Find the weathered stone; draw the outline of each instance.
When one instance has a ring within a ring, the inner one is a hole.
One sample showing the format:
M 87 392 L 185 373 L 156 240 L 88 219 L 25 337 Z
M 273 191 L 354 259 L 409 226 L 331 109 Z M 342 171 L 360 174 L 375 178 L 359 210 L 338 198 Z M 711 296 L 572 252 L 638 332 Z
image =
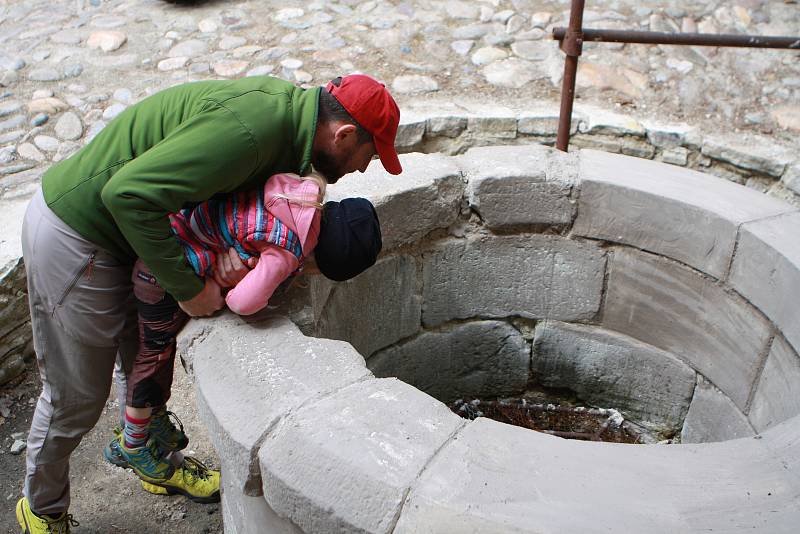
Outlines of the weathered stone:
M 761 358 L 771 333 L 771 326 L 750 304 L 692 270 L 662 258 L 624 248 L 614 249 L 610 264 L 602 323 L 604 327 L 623 333 L 680 357 L 718 386 L 740 409 L 744 408 L 758 372 Z
M 17 112 L 22 109 L 22 105 L 19 101 L 11 100 L 11 101 L 0 103 L 0 117 L 4 117 L 12 114 Z
M 434 92 L 439 90 L 439 87 L 437 83 L 434 79 L 427 76 L 413 75 L 405 75 L 396 77 L 392 83 L 392 88 L 395 92 L 408 94 Z
M 790 298 L 800 286 L 800 242 L 797 238 L 800 227 L 800 212 L 795 212 L 742 225 L 738 244 L 731 268 L 729 282 L 732 287 L 765 313 L 767 317 L 775 323 L 795 350 L 800 350 L 800 318 L 794 298 Z
M 44 124 L 49 121 L 49 115 L 45 113 L 38 113 L 33 117 L 32 117 L 30 121 L 30 125 L 34 127 L 42 126 Z
M 92 33 L 87 40 L 87 46 L 91 48 L 98 48 L 105 52 L 110 52 L 119 49 L 127 40 L 127 36 L 123 32 L 110 30 L 106 30 L 102 31 L 97 31 Z
M 779 106 L 770 112 L 771 116 L 778 124 L 782 128 L 796 132 L 800 132 L 800 106 Z
M 422 141 L 425 134 L 426 122 L 423 118 L 413 114 L 402 114 L 395 140 L 395 145 L 397 149 L 410 149 Z
M 328 188 L 328 199 L 335 200 L 350 197 L 364 197 L 370 200 L 375 206 L 381 222 L 384 252 L 405 244 L 413 243 L 434 230 L 448 227 L 456 221 L 465 187 L 458 167 L 452 159 L 440 154 L 408 154 L 400 157 L 403 168 L 402 179 L 388 177 L 378 161 L 370 165 L 366 173 L 349 175 Z M 425 205 L 425 209 L 417 208 Z
M 218 47 L 221 50 L 229 50 L 245 45 L 248 39 L 238 36 L 227 36 L 222 38 L 219 42 Z
M 628 417 L 654 429 L 670 434 L 680 432 L 695 386 L 695 372 L 671 354 L 622 335 L 595 327 L 546 321 L 536 325 L 531 368 L 534 378 L 543 386 L 572 389 L 582 399 L 594 405 L 618 409 Z
M 557 134 L 559 118 L 559 110 L 555 107 L 551 109 L 542 108 L 538 109 L 527 109 L 518 116 L 517 127 L 518 133 L 523 134 L 541 136 L 555 137 Z M 573 113 L 571 122 L 570 133 L 573 134 L 577 132 L 579 123 L 582 118 L 579 114 Z
M 471 207 L 476 210 L 488 228 L 518 225 L 545 224 L 570 224 L 575 208 L 570 198 L 573 182 L 546 176 L 550 159 L 567 157 L 546 148 L 535 146 L 514 147 L 482 147 L 472 149 L 459 158 L 462 170 L 469 181 L 468 192 Z
M 175 70 L 181 68 L 185 66 L 189 58 L 185 56 L 181 56 L 179 57 L 174 57 L 166 59 L 160 61 L 157 65 L 158 70 L 163 71 L 168 71 Z
M 551 52 L 551 43 L 544 41 L 538 41 L 526 40 L 524 41 L 518 41 L 512 44 L 511 48 L 514 54 L 524 59 L 535 61 L 541 61 L 547 58 Z
M 462 56 L 466 56 L 471 50 L 475 43 L 475 41 L 473 40 L 462 39 L 451 42 L 451 47 L 453 51 Z
M 60 143 L 57 139 L 50 136 L 42 135 L 38 135 L 34 137 L 34 143 L 38 148 L 47 152 L 53 152 L 57 150 Z
M 288 518 L 306 532 L 391 532 L 408 490 L 442 445 L 463 425 L 463 421 L 442 404 L 407 384 L 393 379 L 379 379 L 358 383 L 309 404 L 287 417 L 285 422 L 268 435 L 259 455 L 264 481 L 264 496 L 268 504 L 280 515 Z
M 716 442 L 751 436 L 755 434 L 747 419 L 729 398 L 704 380 L 699 379 L 681 433 L 681 442 L 686 444 Z
M 197 389 L 198 406 L 217 450 L 226 461 L 226 473 L 233 485 L 248 495 L 260 495 L 261 481 L 257 455 L 263 436 L 288 412 L 303 404 L 370 376 L 362 358 L 347 343 L 306 337 L 287 319 L 278 317 L 250 323 L 241 318 L 227 314 L 210 321 L 192 321 L 181 334 L 178 348 L 192 361 Z
M 201 32 L 206 33 L 213 33 L 218 29 L 218 25 L 213 19 L 207 18 L 202 20 L 198 24 L 198 28 Z
M 25 123 L 25 117 L 22 115 L 16 115 L 2 121 L 0 121 L 0 132 L 14 129 L 20 126 Z
M 516 316 L 541 319 L 575 320 L 592 318 L 599 309 L 605 266 L 604 252 L 596 245 L 552 236 L 531 234 L 526 236 L 469 238 L 445 241 L 423 252 L 423 323 L 427 326 L 435 326 L 451 320 L 476 317 L 497 318 Z
M 459 136 L 467 128 L 467 120 L 465 117 L 453 116 L 434 116 L 427 119 L 425 131 L 432 136 L 440 136 L 454 138 Z M 800 178 L 798 181 L 798 188 L 800 188 Z
M 587 62 L 579 62 L 577 81 L 578 87 L 593 87 L 600 90 L 611 89 L 619 92 L 631 98 L 639 98 L 647 87 L 648 77 L 628 68 L 603 65 Z
M 392 346 L 377 353 L 368 359 L 367 365 L 377 377 L 397 377 L 445 403 L 461 398 L 508 396 L 521 393 L 527 385 L 530 363 L 530 349 L 520 333 L 507 323 L 495 321 L 477 321 L 444 330 L 423 333 L 409 341 Z
M 496 61 L 483 68 L 482 72 L 489 83 L 503 87 L 520 88 L 530 83 L 531 81 L 545 77 L 547 73 L 543 69 L 535 67 L 531 62 L 516 58 L 510 58 L 504 60 Z
M 77 140 L 83 135 L 83 125 L 79 117 L 74 112 L 66 112 L 57 120 L 55 127 L 55 132 L 58 138 L 65 140 Z
M 246 72 L 245 76 L 260 76 L 267 75 L 274 71 L 274 65 L 261 65 L 251 69 Z M 205 69 L 208 70 L 208 68 Z
M 37 161 L 44 161 L 45 157 L 33 144 L 29 143 L 22 143 L 17 147 L 17 151 L 20 157 L 24 159 L 31 159 Z
M 167 56 L 169 58 L 178 58 L 182 57 L 189 58 L 194 58 L 203 55 L 207 53 L 207 44 L 203 41 L 195 39 L 190 39 L 179 43 L 174 46 L 168 51 Z
M 702 154 L 714 159 L 729 163 L 740 168 L 761 172 L 776 177 L 780 177 L 788 165 L 794 160 L 795 154 L 767 139 L 751 136 L 739 136 L 735 138 L 729 138 L 706 136 L 701 149 Z
M 774 341 L 752 401 L 749 413 L 749 420 L 756 430 L 761 432 L 800 413 L 800 396 L 796 395 L 797 387 L 800 382 L 800 357 L 781 336 L 777 336 Z
M 230 77 L 237 76 L 246 70 L 249 64 L 247 61 L 239 60 L 224 60 L 219 62 L 214 63 L 212 67 L 215 73 L 221 76 Z
M 627 244 L 681 261 L 699 270 L 721 279 L 725 276 L 732 256 L 739 226 L 743 223 L 791 211 L 791 206 L 723 180 L 689 170 L 654 162 L 584 149 L 580 154 L 580 172 L 581 192 L 578 204 L 578 214 L 573 231 L 577 235 Z
M 28 170 L 36 166 L 31 162 L 22 162 L 0 167 L 0 176 L 4 176 L 19 173 Z
M 620 147 L 620 151 L 622 154 L 645 159 L 652 159 L 655 154 L 655 148 L 648 143 L 634 139 L 623 139 Z
M 121 103 L 115 103 L 105 109 L 102 114 L 102 118 L 106 120 L 110 120 L 114 118 L 125 110 L 127 106 Z
M 511 139 L 516 137 L 517 119 L 516 114 L 511 110 L 497 106 L 492 107 L 488 106 L 474 105 L 469 108 L 467 128 L 468 132 L 474 136 L 480 136 L 486 138 L 490 138 Z
M 27 78 L 32 81 L 56 81 L 60 80 L 64 77 L 60 72 L 53 68 L 49 67 L 41 67 L 34 69 L 30 70 L 27 74 Z
M 787 188 L 800 195 L 800 163 L 796 163 L 788 167 L 783 176 L 781 180 L 782 182 Z
M 686 137 L 693 129 L 686 124 L 670 125 L 657 123 L 653 122 L 645 121 L 642 123 L 645 128 L 648 142 L 657 148 L 668 149 L 678 147 L 684 144 Z
M 416 278 L 416 266 L 413 257 L 402 255 L 385 258 L 357 277 L 342 283 L 334 283 L 320 275 L 312 278 L 312 301 L 315 323 L 315 336 L 348 341 L 365 358 L 378 350 L 417 333 L 420 329 L 421 307 L 421 298 L 418 292 Z M 385 280 L 393 280 L 388 285 Z M 357 301 L 359 306 L 352 306 Z
M 497 47 L 484 47 L 477 50 L 472 54 L 471 59 L 472 63 L 476 65 L 485 65 L 503 59 L 507 57 L 507 52 Z
M 626 116 L 613 113 L 597 108 L 582 106 L 578 110 L 585 118 L 578 127 L 580 132 L 594 135 L 601 134 L 620 136 L 631 135 L 629 136 L 643 137 L 647 134 L 644 126 L 636 120 Z
M 661 159 L 662 162 L 669 164 L 681 166 L 687 166 L 689 151 L 682 147 L 675 147 L 677 148 L 667 149 L 662 152 Z
M 13 354 L 4 357 L 0 363 L 0 386 L 19 376 L 25 371 L 26 367 L 23 358 L 21 354 Z M 16 454 L 12 448 L 11 453 Z
M 138 59 L 137 54 L 130 54 L 105 55 L 89 58 L 89 62 L 96 67 L 103 69 L 118 69 L 122 70 L 130 68 L 133 65 L 137 63 Z

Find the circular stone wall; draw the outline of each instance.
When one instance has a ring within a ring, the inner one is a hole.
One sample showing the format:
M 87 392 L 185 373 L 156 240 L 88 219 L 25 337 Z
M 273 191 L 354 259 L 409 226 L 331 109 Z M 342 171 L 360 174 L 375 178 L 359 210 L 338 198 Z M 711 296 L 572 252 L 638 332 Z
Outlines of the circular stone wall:
M 263 317 L 192 321 L 182 337 L 183 350 L 195 367 L 199 406 L 223 462 L 226 532 L 263 532 L 265 523 L 276 532 L 559 532 L 608 530 L 654 532 L 754 529 L 791 532 L 800 518 L 798 464 L 800 456 L 800 318 L 792 297 L 800 287 L 800 210 L 724 180 L 664 164 L 588 150 L 568 155 L 538 146 L 477 148 L 457 157 L 413 154 L 402 157 L 405 173 L 396 179 L 377 171 L 349 177 L 330 189 L 332 197 L 365 196 L 376 204 L 384 233 L 384 253 L 377 265 L 349 283 L 335 284 L 314 276 L 306 288 Z M 680 433 L 683 444 L 629 446 L 568 441 L 485 419 L 463 421 L 440 402 L 454 396 L 512 394 L 523 391 L 532 375 L 551 387 L 570 387 L 586 399 L 614 399 L 624 413 L 657 429 Z

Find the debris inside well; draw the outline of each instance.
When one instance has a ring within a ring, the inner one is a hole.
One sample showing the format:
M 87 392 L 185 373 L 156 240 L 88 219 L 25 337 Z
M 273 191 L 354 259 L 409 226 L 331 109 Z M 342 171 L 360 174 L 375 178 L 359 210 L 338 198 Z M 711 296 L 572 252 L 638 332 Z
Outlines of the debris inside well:
M 477 399 L 470 400 L 458 399 L 449 406 L 456 414 L 471 420 L 480 417 L 485 417 L 501 422 L 530 429 L 568 439 L 622 443 L 652 443 L 657 440 L 652 439 L 645 430 L 634 423 L 627 421 L 620 412 L 614 409 L 592 408 L 577 406 L 566 406 L 547 403 L 541 404 L 531 403 L 524 398 L 520 399 L 485 400 Z

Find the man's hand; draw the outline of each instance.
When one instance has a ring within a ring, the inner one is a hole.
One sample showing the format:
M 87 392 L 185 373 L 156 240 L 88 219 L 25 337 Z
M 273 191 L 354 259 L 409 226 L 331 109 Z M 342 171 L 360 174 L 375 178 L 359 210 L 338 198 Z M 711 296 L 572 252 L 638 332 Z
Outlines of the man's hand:
M 255 257 L 249 258 L 246 262 L 242 262 L 241 258 L 234 248 L 229 248 L 226 254 L 220 254 L 218 255 L 213 275 L 215 281 L 221 287 L 232 287 L 242 280 L 247 273 L 257 264 L 259 258 Z
M 204 289 L 193 298 L 187 301 L 179 301 L 178 304 L 189 316 L 198 317 L 209 316 L 224 306 L 225 301 L 221 293 L 220 286 L 212 279 L 206 277 Z

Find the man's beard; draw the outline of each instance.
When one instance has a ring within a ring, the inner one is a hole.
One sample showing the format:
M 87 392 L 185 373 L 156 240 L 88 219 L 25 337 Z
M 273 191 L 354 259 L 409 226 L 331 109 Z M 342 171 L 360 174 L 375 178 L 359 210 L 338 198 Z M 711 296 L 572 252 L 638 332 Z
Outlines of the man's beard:
M 312 152 L 311 162 L 314 169 L 325 177 L 326 181 L 330 184 L 334 184 L 344 175 L 342 158 L 338 158 L 334 155 L 322 149 L 314 149 Z

